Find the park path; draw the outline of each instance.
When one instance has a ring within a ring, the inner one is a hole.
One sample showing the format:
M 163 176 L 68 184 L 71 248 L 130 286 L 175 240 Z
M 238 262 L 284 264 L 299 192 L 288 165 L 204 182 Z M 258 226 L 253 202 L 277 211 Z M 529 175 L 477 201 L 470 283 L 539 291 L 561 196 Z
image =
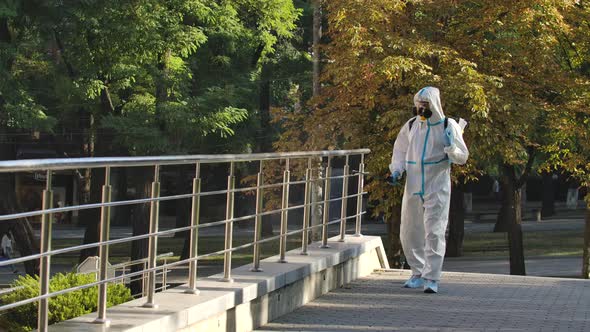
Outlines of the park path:
M 402 288 L 402 283 L 410 276 L 408 271 L 389 270 L 376 272 L 333 291 L 284 316 L 255 331 L 267 331 L 590 331 L 590 282 L 586 280 L 447 272 L 443 274 L 439 294 L 426 294 L 419 290 Z

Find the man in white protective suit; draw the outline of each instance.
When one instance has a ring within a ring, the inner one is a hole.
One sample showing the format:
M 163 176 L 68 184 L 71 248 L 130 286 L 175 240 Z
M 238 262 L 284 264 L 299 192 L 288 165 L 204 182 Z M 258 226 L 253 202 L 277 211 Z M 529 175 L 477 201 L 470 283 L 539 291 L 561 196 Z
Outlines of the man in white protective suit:
M 401 129 L 394 144 L 391 164 L 389 166 L 391 175 L 388 181 L 396 185 L 404 171 L 407 173 L 401 213 L 401 230 L 400 235 L 404 254 L 412 272 L 412 277 L 403 285 L 407 288 L 424 288 L 424 293 L 437 293 L 446 248 L 445 237 L 450 203 L 451 185 L 450 171 L 452 162 L 461 165 L 466 163 L 469 153 L 462 136 L 466 123 L 462 118 L 459 123 L 444 116 L 441 104 L 439 90 L 434 87 L 424 87 L 414 97 L 414 118 L 410 119 Z

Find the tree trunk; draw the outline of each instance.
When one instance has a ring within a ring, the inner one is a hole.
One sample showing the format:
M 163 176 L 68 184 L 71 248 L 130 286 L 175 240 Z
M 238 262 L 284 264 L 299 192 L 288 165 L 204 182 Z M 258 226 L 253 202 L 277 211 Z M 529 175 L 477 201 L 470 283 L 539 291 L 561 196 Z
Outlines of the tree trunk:
M 100 223 L 100 209 L 87 209 L 79 211 L 79 220 L 80 224 L 85 226 L 83 244 L 95 243 L 99 241 Z M 85 203 L 97 203 L 101 202 L 102 191 L 102 187 L 105 178 L 104 169 L 100 168 L 101 169 L 91 169 L 90 174 L 90 184 L 89 201 Z M 87 257 L 94 256 L 98 256 L 98 247 L 89 248 L 81 250 L 79 260 L 80 263 L 84 261 Z
M 149 233 L 149 224 L 150 206 L 149 202 L 144 204 L 134 205 L 132 215 L 132 235 L 135 236 Z M 137 184 L 137 199 L 150 197 L 151 193 L 151 184 L 153 180 L 153 173 L 151 168 L 146 167 L 137 170 L 139 184 Z M 149 242 L 147 238 L 145 239 L 137 240 L 132 242 L 130 255 L 132 261 L 143 259 L 148 257 L 148 246 Z M 133 278 L 138 280 L 136 280 L 131 283 L 131 294 L 141 294 L 143 290 L 141 276 Z M 131 273 L 137 272 L 144 269 L 144 264 L 136 264 L 131 266 Z
M 500 194 L 501 198 L 501 202 L 500 209 L 497 216 L 497 220 L 493 232 L 507 232 L 509 228 L 509 211 L 507 211 L 511 201 L 511 196 L 510 191 L 513 190 L 509 188 L 508 180 L 505 175 L 500 178 L 501 188 Z
M 555 198 L 554 184 L 552 173 L 543 173 L 542 178 L 543 191 L 542 198 L 542 202 L 541 217 L 544 218 L 555 215 L 555 206 L 554 208 Z
M 102 198 L 101 189 L 104 183 L 104 169 L 93 168 L 85 171 L 85 179 L 83 183 L 83 204 L 96 203 L 100 203 Z M 83 241 L 84 244 L 95 243 L 99 241 L 100 213 L 100 209 L 88 209 L 79 211 L 79 224 L 85 226 L 84 240 Z M 93 115 L 91 115 L 89 126 L 90 127 L 89 136 L 88 147 L 86 152 L 89 157 L 93 157 L 101 155 L 97 151 L 102 142 L 99 141 L 97 136 L 97 124 Z M 88 257 L 98 255 L 98 247 L 85 249 L 80 252 L 79 261 L 81 263 Z
M 182 252 L 181 250 L 180 260 L 184 260 L 189 258 L 190 244 L 190 232 L 188 232 L 189 234 L 184 240 L 183 245 Z
M 508 233 L 508 237 L 510 258 L 510 273 L 513 275 L 526 275 L 524 251 L 523 240 L 523 236 L 521 224 L 522 217 L 521 214 L 521 189 L 516 189 L 514 193 L 514 200 L 512 208 L 514 211 L 514 217 L 511 221 L 510 229 Z
M 187 198 L 185 199 L 180 199 L 175 201 L 176 207 L 176 228 L 182 228 L 190 225 L 191 211 L 191 206 L 192 198 Z M 176 194 L 187 194 L 192 193 L 192 182 L 189 177 L 190 167 L 180 166 L 182 168 L 177 172 L 176 185 L 177 190 Z M 175 238 L 182 239 L 183 243 L 183 248 L 180 257 L 181 260 L 189 257 L 190 235 L 190 231 L 186 231 L 182 232 L 176 232 L 174 235 Z
M 313 12 L 313 25 L 312 29 L 313 37 L 312 52 L 313 70 L 312 87 L 313 97 L 319 96 L 321 87 L 320 78 L 320 58 L 320 45 L 322 32 L 322 28 L 321 24 L 322 20 L 321 0 L 312 0 Z M 312 182 L 311 195 L 311 203 L 315 202 L 320 203 L 323 199 L 323 181 L 317 180 Z M 322 205 L 311 205 L 311 226 L 315 226 L 322 223 L 323 214 Z M 321 239 L 321 227 L 315 227 L 311 229 L 310 241 L 317 241 Z M 323 172 L 320 161 L 318 169 L 316 179 L 323 176 Z
M 590 279 L 590 202 L 588 202 L 586 208 L 584 239 L 583 256 L 582 273 L 582 279 Z
M 121 168 L 118 170 L 117 187 L 117 195 L 114 199 L 119 201 L 128 200 L 127 194 L 128 188 L 128 177 L 127 168 Z M 131 213 L 132 206 L 126 205 L 116 207 L 115 220 L 112 222 L 116 225 L 130 225 Z
M 313 41 L 312 50 L 313 72 L 313 96 L 316 97 L 320 94 L 320 45 L 322 32 L 321 19 L 322 21 L 321 0 L 313 0 Z
M 512 177 L 508 177 L 507 185 L 505 193 L 507 197 L 506 217 L 509 225 L 508 236 L 509 255 L 510 265 L 510 275 L 526 275 L 524 252 L 522 226 L 521 228 L 522 216 L 522 211 L 521 207 L 522 201 L 522 188 L 518 187 Z
M 176 228 L 182 228 L 190 225 L 190 217 L 191 201 L 190 197 L 185 199 L 181 199 L 175 200 L 176 207 L 175 222 Z M 177 173 L 176 179 L 175 194 L 188 194 L 192 193 L 192 183 L 189 177 L 189 167 L 184 166 L 179 166 L 180 168 Z M 184 232 L 178 232 L 174 234 L 174 238 L 180 238 L 185 239 L 185 242 L 189 240 L 190 232 L 186 231 Z
M 403 269 L 403 250 L 401 244 L 400 236 L 401 216 L 401 204 L 396 204 L 393 208 L 393 212 L 391 216 L 387 222 L 387 231 L 388 237 L 385 250 L 391 267 L 397 269 Z
M 272 137 L 268 136 L 272 133 L 272 128 L 270 123 L 271 87 L 269 79 L 271 75 L 268 66 L 264 66 L 262 73 L 262 81 L 260 85 L 260 101 L 259 99 L 260 107 L 260 131 L 258 140 L 259 150 L 261 152 L 272 152 L 273 148 L 272 143 Z M 273 226 L 270 220 L 262 223 L 261 232 L 261 236 L 264 237 L 272 236 L 274 233 Z
M 497 232 L 508 232 L 508 241 L 510 261 L 510 273 L 514 275 L 526 275 L 522 229 L 521 225 L 522 221 L 522 188 L 530 169 L 527 165 L 527 171 L 517 180 L 515 167 L 510 165 L 502 165 L 502 207 L 494 231 Z M 532 164 L 532 157 L 529 163 L 527 164 Z
M 462 184 L 453 185 L 451 192 L 451 198 L 449 216 L 449 235 L 446 248 L 446 257 L 461 257 L 463 253 L 464 225 L 465 216 L 464 209 L 464 193 Z

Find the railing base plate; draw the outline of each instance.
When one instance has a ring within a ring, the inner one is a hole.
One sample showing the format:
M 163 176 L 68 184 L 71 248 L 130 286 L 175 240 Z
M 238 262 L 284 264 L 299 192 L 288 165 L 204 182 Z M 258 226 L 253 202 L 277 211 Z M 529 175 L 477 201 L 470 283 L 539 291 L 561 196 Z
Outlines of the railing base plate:
M 106 326 L 104 327 L 109 327 L 111 324 L 111 320 L 109 319 L 105 319 L 97 318 L 92 322 L 95 324 L 100 324 Z
M 142 305 L 142 307 L 152 309 L 157 309 L 159 307 L 158 304 L 152 303 L 146 303 Z
M 197 289 L 188 289 L 183 292 L 187 294 L 197 295 L 201 292 Z

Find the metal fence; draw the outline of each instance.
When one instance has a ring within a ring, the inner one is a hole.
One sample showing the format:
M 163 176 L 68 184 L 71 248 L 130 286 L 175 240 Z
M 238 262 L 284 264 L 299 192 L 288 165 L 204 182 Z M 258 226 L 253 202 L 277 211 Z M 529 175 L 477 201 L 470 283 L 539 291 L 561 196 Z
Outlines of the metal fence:
M 0 222 L 28 217 L 41 216 L 40 253 L 0 262 L 0 267 L 31 260 L 40 259 L 40 292 L 39 296 L 0 306 L 0 312 L 38 301 L 38 331 L 48 331 L 48 302 L 51 297 L 86 288 L 98 286 L 98 308 L 95 323 L 108 324 L 106 312 L 107 302 L 107 284 L 133 278 L 140 278 L 147 274 L 146 308 L 158 308 L 154 299 L 157 274 L 179 265 L 189 264 L 187 293 L 197 295 L 197 262 L 206 257 L 224 254 L 223 281 L 231 282 L 232 252 L 253 247 L 253 272 L 261 271 L 261 244 L 278 239 L 280 261 L 286 263 L 287 237 L 301 233 L 301 254 L 307 255 L 310 231 L 316 227 L 321 227 L 321 248 L 328 248 L 328 227 L 339 222 L 339 241 L 345 241 L 347 219 L 356 219 L 354 235 L 361 236 L 361 217 L 363 213 L 364 156 L 370 152 L 366 149 L 352 150 L 278 153 L 228 155 L 213 155 L 56 159 L 6 161 L 0 162 L 0 172 L 46 172 L 46 180 L 41 209 L 36 211 L 1 215 Z M 98 203 L 53 208 L 52 175 L 55 171 L 80 169 L 101 167 L 105 173 L 105 181 L 102 187 L 102 201 Z M 50 258 L 55 255 L 99 247 L 100 265 L 96 282 L 59 291 L 49 292 Z M 99 242 L 52 250 L 52 214 L 85 210 L 86 209 L 101 209 Z M 141 167 L 153 167 L 153 179 L 151 187 L 151 197 L 130 200 L 112 201 L 111 172 L 113 168 Z M 149 233 L 109 240 L 111 207 L 137 204 L 150 204 Z M 140 271 L 108 277 L 107 272 L 109 258 L 109 246 L 141 239 L 148 239 L 149 249 L 146 267 Z M 194 165 L 192 192 L 184 194 L 165 196 L 160 196 L 160 168 L 169 165 Z M 159 231 L 159 202 L 191 198 L 190 226 Z M 189 258 L 157 265 L 158 236 L 190 231 Z M 211 191 L 201 191 L 201 168 L 202 164 L 228 164 L 227 189 Z M 200 197 L 226 194 L 226 215 L 224 220 L 200 224 Z M 198 254 L 199 230 L 206 227 L 225 226 L 225 245 L 223 250 Z M 235 165 L 244 162 L 260 162 L 255 186 L 244 188 L 236 188 Z M 255 214 L 234 218 L 235 193 L 254 190 L 256 197 Z M 254 219 L 254 231 L 253 242 L 233 247 L 234 222 Z M 272 160 L 282 162 L 282 181 L 265 185 L 263 179 L 263 164 Z M 280 214 L 280 235 L 261 239 L 262 216 Z M 281 188 L 281 208 L 263 212 L 263 189 Z M 290 188 L 294 185 L 304 185 L 304 204 L 290 206 L 289 201 Z M 303 211 L 301 227 L 294 231 L 288 231 L 288 212 L 298 209 Z M 321 225 L 310 225 L 311 208 L 323 204 L 323 217 Z M 292 181 L 291 167 L 295 162 L 306 165 L 305 174 L 302 180 Z M 342 197 L 331 198 L 331 183 L 333 179 L 342 179 Z M 323 185 L 323 202 L 312 201 L 312 186 L 318 182 Z M 343 175 L 332 176 L 333 158 L 344 158 Z M 330 202 L 341 201 L 341 215 L 337 218 L 330 220 Z M 346 213 L 349 198 L 356 198 L 356 213 L 350 216 Z M 349 194 L 349 180 L 352 176 L 358 178 L 356 194 Z M 359 158 L 358 169 L 350 171 L 350 157 Z

